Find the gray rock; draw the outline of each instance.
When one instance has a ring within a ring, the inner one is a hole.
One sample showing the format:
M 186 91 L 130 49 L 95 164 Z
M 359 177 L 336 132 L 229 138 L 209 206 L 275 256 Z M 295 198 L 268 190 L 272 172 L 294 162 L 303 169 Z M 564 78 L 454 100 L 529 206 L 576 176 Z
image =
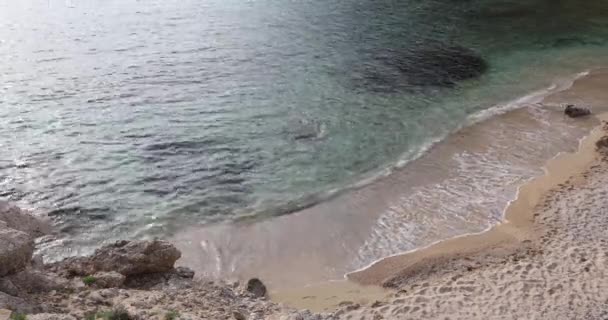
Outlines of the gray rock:
M 94 291 L 89 293 L 88 297 L 87 297 L 89 301 L 93 302 L 94 304 L 101 305 L 105 304 L 105 299 L 98 291 Z
M 582 107 L 577 107 L 573 105 L 567 105 L 564 112 L 566 115 L 572 118 L 576 118 L 589 115 L 592 113 L 589 109 Z
M 34 249 L 34 242 L 32 237 L 24 232 L 13 229 L 6 226 L 6 223 L 0 223 L 0 276 L 3 276 L 23 270 L 30 263 Z
M 120 273 L 113 271 L 108 272 L 99 272 L 94 274 L 93 276 L 96 280 L 93 286 L 100 288 L 115 288 L 120 287 L 124 284 L 126 277 Z
M 176 267 L 175 270 L 176 275 L 182 278 L 191 279 L 194 277 L 195 273 L 192 269 L 185 267 Z
M 19 295 L 19 290 L 9 279 L 5 278 L 0 278 L 0 292 L 2 292 L 6 293 L 10 295 L 17 296 Z
M 157 273 L 164 273 L 173 270 L 174 263 L 181 257 L 181 252 L 171 244 L 165 241 L 155 240 L 151 241 L 119 241 L 96 250 L 92 256 L 86 257 L 69 258 L 53 266 L 59 270 L 65 269 L 73 275 L 91 275 L 101 271 L 114 271 L 126 276 L 130 276 Z
M 43 293 L 55 290 L 63 290 L 70 287 L 69 281 L 52 273 L 47 273 L 40 270 L 30 269 L 25 270 L 8 276 L 4 279 L 8 281 L 20 292 L 27 293 Z
M 50 224 L 30 214 L 25 212 L 18 207 L 6 201 L 0 201 L 0 220 L 6 222 L 8 228 L 9 228 L 24 232 L 32 236 L 33 239 L 49 233 L 51 229 Z
M 17 297 L 1 292 L 0 293 L 0 309 L 7 309 L 12 311 L 26 314 L 30 313 L 34 313 L 40 311 L 40 307 L 29 302 L 22 298 Z
M 261 298 L 266 296 L 267 292 L 267 290 L 265 286 L 262 282 L 262 281 L 257 278 L 252 278 L 247 282 L 246 291 L 252 294 L 256 297 Z
M 239 311 L 233 311 L 233 318 L 236 320 L 247 320 L 247 317 L 244 315 Z

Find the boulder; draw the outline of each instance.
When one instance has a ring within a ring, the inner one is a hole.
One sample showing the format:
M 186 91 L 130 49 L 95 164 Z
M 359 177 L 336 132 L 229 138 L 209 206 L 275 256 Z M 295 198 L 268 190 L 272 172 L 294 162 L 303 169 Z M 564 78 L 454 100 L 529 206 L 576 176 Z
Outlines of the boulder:
M 577 107 L 573 105 L 567 105 L 564 112 L 566 115 L 572 118 L 576 118 L 589 115 L 592 113 L 589 109 L 582 107 Z
M 17 292 L 24 293 L 30 293 L 32 294 L 49 292 L 55 290 L 63 290 L 70 287 L 69 281 L 52 273 L 42 271 L 28 268 L 28 269 L 8 276 L 4 278 L 7 284 L 17 289 Z M 3 291 L 9 293 L 11 292 L 5 291 Z
M 73 275 L 78 275 L 82 276 L 91 275 L 101 271 L 114 271 L 126 276 L 131 276 L 156 273 L 164 273 L 173 270 L 174 264 L 181 256 L 181 252 L 171 244 L 165 241 L 157 240 L 151 241 L 119 241 L 96 250 L 92 256 L 86 257 L 69 258 L 59 263 L 59 269 L 64 268 Z
M 258 298 L 261 298 L 266 296 L 267 292 L 266 286 L 262 283 L 262 281 L 256 278 L 252 278 L 247 282 L 246 291 L 250 293 L 254 296 Z
M 1 292 L 0 293 L 0 309 L 7 309 L 15 312 L 27 314 L 25 313 L 34 313 L 40 311 L 40 307 L 32 304 L 22 298 L 17 297 Z
M 120 287 L 124 284 L 126 277 L 120 273 L 113 271 L 108 272 L 98 272 L 93 275 L 95 279 L 94 286 L 100 288 L 115 288 Z
M 10 319 L 12 312 L 12 311 L 5 309 L 0 309 L 0 320 L 10 320 Z
M 31 235 L 31 237 L 36 238 L 44 235 L 50 233 L 50 226 L 48 223 L 25 212 L 18 207 L 6 201 L 0 201 L 0 221 L 6 222 L 8 228 L 9 228 L 24 232 Z
M 18 288 L 8 279 L 4 277 L 0 278 L 0 292 L 2 292 L 6 293 L 10 295 L 17 296 L 19 295 L 19 288 Z
M 8 228 L 6 223 L 0 221 L 0 277 L 23 270 L 29 263 L 32 257 L 34 249 L 34 242 L 32 237 L 27 233 L 10 228 Z
M 174 273 L 179 277 L 187 279 L 191 279 L 194 278 L 195 273 L 192 269 L 185 267 L 176 267 Z

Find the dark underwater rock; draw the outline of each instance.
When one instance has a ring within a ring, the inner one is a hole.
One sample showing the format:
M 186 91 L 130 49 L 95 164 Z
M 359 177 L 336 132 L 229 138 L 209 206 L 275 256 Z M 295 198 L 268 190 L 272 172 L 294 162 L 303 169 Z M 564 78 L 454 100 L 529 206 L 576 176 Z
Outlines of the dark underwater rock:
M 393 92 L 424 87 L 450 87 L 461 81 L 478 77 L 484 73 L 488 67 L 487 62 L 478 54 L 474 51 L 460 46 L 435 45 L 416 46 L 415 48 L 401 51 L 397 50 L 385 50 L 371 55 L 370 62 L 362 65 L 358 80 L 359 84 L 369 90 Z
M 473 51 L 462 47 L 446 47 L 448 48 L 425 49 L 417 51 L 410 58 L 407 64 L 399 66 L 399 70 L 408 76 L 409 82 L 415 85 L 448 86 L 452 85 L 459 81 L 478 77 L 486 71 L 487 67 L 486 61 Z

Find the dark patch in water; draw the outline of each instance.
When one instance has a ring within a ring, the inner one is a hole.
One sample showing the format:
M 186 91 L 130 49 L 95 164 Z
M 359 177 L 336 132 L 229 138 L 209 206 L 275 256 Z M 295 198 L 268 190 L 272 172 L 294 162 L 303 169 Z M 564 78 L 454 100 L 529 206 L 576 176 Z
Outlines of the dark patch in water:
M 75 206 L 77 207 L 69 207 L 59 208 L 52 210 L 47 213 L 49 217 L 85 216 L 94 220 L 99 220 L 105 218 L 110 210 L 109 208 L 86 208 Z
M 598 40 L 590 40 L 575 36 L 570 37 L 561 37 L 554 40 L 551 46 L 555 48 L 559 48 L 572 47 L 581 46 L 594 45 L 596 46 L 603 45 L 603 42 Z
M 227 163 L 222 166 L 221 171 L 222 175 L 230 175 L 228 174 L 238 175 L 250 170 L 254 168 L 255 166 L 255 162 L 251 160 L 247 160 L 240 163 Z
M 188 141 L 177 141 L 156 143 L 150 144 L 142 148 L 147 151 L 165 151 L 169 150 L 172 151 L 176 151 L 181 149 L 184 150 L 193 150 L 203 148 L 213 144 L 220 143 L 212 139 L 206 139 L 208 140 Z
M 485 60 L 474 51 L 460 46 L 448 46 L 440 45 L 426 45 L 416 48 L 404 50 L 398 50 L 388 49 L 372 54 L 370 59 L 372 63 L 363 66 L 358 82 L 367 89 L 380 92 L 391 92 L 409 90 L 421 87 L 453 87 L 457 82 L 478 77 L 486 71 L 488 66 Z

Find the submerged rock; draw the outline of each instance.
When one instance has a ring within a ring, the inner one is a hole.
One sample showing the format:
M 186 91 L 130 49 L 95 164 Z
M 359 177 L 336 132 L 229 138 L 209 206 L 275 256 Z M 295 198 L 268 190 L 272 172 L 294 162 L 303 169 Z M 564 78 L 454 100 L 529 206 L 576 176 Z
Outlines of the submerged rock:
M 488 68 L 487 63 L 478 53 L 465 47 L 457 46 L 447 46 L 440 44 L 429 44 L 406 50 L 385 50 L 371 55 L 372 63 L 363 65 L 359 80 L 362 86 L 375 91 L 394 91 L 412 89 L 412 87 L 450 87 L 460 81 L 475 78 L 483 74 Z
M 583 107 L 577 107 L 573 105 L 567 105 L 564 112 L 568 117 L 575 118 L 590 115 L 591 113 L 592 112 L 588 109 Z
M 487 65 L 484 59 L 473 51 L 463 47 L 453 46 L 455 47 L 436 48 L 424 49 L 415 51 L 411 57 L 409 63 L 399 66 L 400 71 L 408 76 L 408 82 L 415 85 L 428 86 L 450 86 L 459 81 L 470 79 L 480 76 L 487 69 Z

